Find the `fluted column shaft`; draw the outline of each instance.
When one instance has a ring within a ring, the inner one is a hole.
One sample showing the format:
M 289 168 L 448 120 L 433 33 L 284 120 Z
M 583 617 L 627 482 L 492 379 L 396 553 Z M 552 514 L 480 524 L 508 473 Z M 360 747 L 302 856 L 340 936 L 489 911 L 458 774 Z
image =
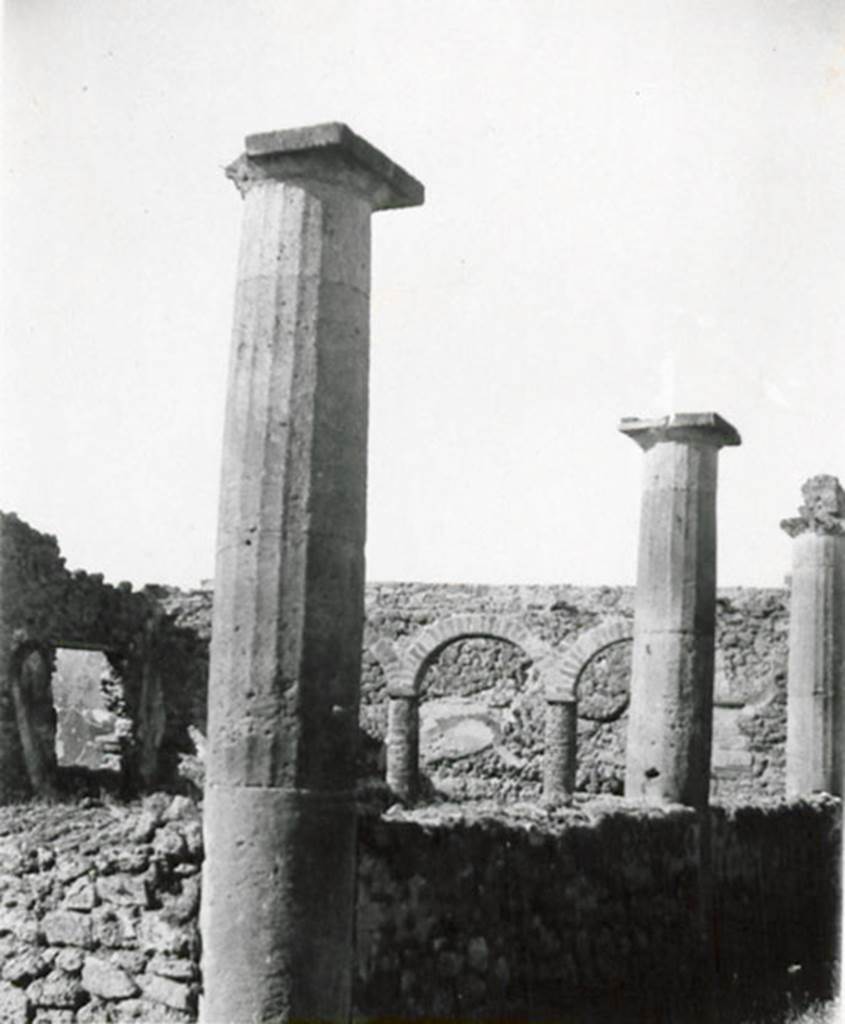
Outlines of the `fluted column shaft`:
M 228 170 L 245 197 L 225 426 L 209 686 L 209 735 L 204 817 L 206 848 L 201 916 L 204 990 L 200 1018 L 206 1022 L 345 1021 L 349 1013 L 355 850 L 354 780 L 363 617 L 371 210 L 422 201 L 421 186 L 343 126 L 330 125 L 247 138 L 247 152 Z

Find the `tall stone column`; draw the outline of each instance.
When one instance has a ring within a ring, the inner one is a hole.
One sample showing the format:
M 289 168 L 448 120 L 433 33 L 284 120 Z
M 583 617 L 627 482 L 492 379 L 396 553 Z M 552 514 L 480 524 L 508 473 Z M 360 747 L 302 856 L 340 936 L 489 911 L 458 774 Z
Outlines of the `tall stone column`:
M 354 780 L 363 617 L 371 212 L 423 203 L 423 186 L 342 124 L 331 124 L 247 137 L 245 153 L 226 171 L 243 194 L 244 206 L 225 425 L 209 687 L 209 734 L 204 816 L 206 852 L 201 913 L 204 992 L 199 1016 L 205 1023 L 346 1021 L 349 1016 L 355 859 Z
M 793 539 L 787 697 L 786 790 L 789 797 L 822 790 L 840 796 L 843 792 L 843 744 L 845 737 L 845 495 L 836 477 L 821 475 L 807 480 L 802 489 L 804 501 L 797 518 L 783 520 L 781 526 Z
M 619 429 L 638 443 L 645 453 L 635 612 L 633 661 L 626 759 L 625 795 L 655 803 L 675 802 L 701 808 L 708 803 L 711 747 L 716 577 L 716 492 L 718 451 L 722 446 L 741 444 L 737 430 L 715 413 L 686 413 L 653 420 L 623 419 Z

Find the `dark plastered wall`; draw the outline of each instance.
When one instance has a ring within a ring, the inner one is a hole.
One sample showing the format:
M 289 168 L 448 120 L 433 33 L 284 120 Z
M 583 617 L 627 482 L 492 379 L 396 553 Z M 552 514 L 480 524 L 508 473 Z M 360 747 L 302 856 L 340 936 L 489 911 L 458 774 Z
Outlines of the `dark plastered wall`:
M 602 1015 L 575 1019 L 607 1020 L 616 1007 L 623 1016 L 639 1006 L 656 1014 L 642 1019 L 708 1019 L 664 1016 L 669 1006 L 695 1006 L 713 980 L 725 990 L 767 983 L 783 988 L 790 969 L 830 981 L 836 950 L 840 834 L 838 801 L 825 799 L 737 811 L 711 810 L 712 889 L 704 885 L 699 850 L 703 828 L 693 811 L 678 808 L 661 811 L 620 808 L 556 828 L 548 825 L 408 816 L 403 821 L 363 820 L 360 827 L 356 970 L 357 1019 L 398 1019 L 433 1020 L 562 1020 L 591 1006 Z M 702 943 L 702 919 L 710 925 L 709 939 Z

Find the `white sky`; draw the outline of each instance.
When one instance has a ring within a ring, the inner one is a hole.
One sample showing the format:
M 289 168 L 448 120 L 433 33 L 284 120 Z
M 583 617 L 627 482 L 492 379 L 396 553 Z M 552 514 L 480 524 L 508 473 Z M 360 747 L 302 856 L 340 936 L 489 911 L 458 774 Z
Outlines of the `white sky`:
M 238 194 L 221 172 L 252 132 L 342 119 L 427 185 L 427 205 L 374 217 L 368 574 L 371 579 L 626 583 L 634 578 L 642 454 L 615 429 L 620 416 L 715 409 L 738 426 L 745 444 L 721 455 L 720 583 L 777 586 L 789 569 L 790 543 L 777 526 L 800 502 L 800 483 L 815 472 L 845 473 L 845 3 L 821 0 L 287 0 L 6 0 L 4 26 L 2 346 L 0 350 L 0 506 L 57 535 L 70 564 L 122 579 L 193 584 L 212 573 L 226 368 L 241 210 Z

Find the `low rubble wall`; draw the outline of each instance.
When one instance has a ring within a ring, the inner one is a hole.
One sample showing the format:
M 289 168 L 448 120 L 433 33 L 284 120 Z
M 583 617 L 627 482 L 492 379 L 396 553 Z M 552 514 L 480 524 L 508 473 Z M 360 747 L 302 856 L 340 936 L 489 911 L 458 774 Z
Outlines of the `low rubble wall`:
M 710 950 L 720 979 L 832 968 L 838 919 L 840 803 L 824 796 L 813 800 L 728 810 L 714 807 L 709 814 L 711 865 L 701 865 L 701 819 L 687 809 L 648 810 L 608 798 L 552 815 L 533 807 L 479 810 L 437 807 L 360 818 L 354 998 L 357 1020 L 492 1019 L 508 1013 L 526 1021 L 592 1001 L 623 1006 L 653 993 L 685 1000 L 702 978 L 701 923 L 712 920 Z M 0 1019 L 10 1024 L 195 1020 L 200 981 L 197 920 L 202 852 L 200 811 L 190 799 L 155 794 L 139 805 L 20 805 L 0 810 Z M 702 899 L 702 878 L 712 871 L 711 900 Z

